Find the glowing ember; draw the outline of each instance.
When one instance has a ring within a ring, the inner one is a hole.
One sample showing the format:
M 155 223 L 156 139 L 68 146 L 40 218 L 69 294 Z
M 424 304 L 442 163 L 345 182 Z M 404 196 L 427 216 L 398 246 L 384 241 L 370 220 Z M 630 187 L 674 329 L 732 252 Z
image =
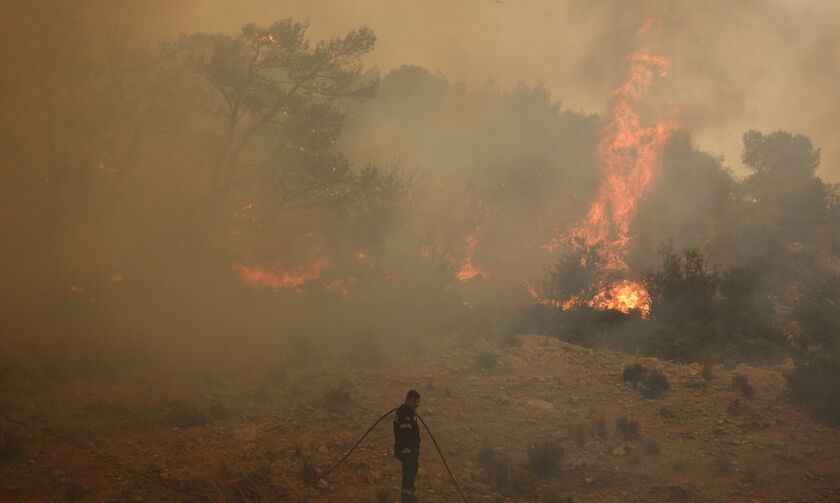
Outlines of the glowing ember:
M 457 274 L 457 278 L 463 282 L 468 281 L 477 276 L 484 278 L 488 277 L 490 273 L 479 268 L 473 264 L 473 259 L 475 251 L 479 243 L 479 237 L 480 225 L 466 238 L 467 246 L 464 259 Z
M 294 287 L 298 288 L 308 282 L 319 278 L 324 270 L 331 266 L 331 262 L 323 258 L 315 257 L 307 264 L 293 268 L 286 267 L 283 263 L 276 261 L 268 266 L 250 266 L 235 262 L 232 267 L 242 282 L 255 289 L 269 287 L 277 289 Z
M 342 298 L 346 299 L 349 295 L 349 286 L 354 283 L 357 282 L 357 278 L 349 278 L 345 279 L 337 279 L 330 282 L 325 286 L 326 290 L 335 293 L 339 294 Z
M 120 274 L 114 274 L 109 278 L 109 282 L 112 283 L 120 282 L 124 280 L 124 277 Z

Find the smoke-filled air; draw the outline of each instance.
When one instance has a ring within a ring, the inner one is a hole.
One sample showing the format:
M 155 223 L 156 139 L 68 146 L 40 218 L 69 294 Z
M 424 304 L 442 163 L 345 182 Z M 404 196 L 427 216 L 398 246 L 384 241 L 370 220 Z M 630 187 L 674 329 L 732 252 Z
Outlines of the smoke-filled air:
M 840 182 L 840 3 L 813 0 L 679 1 L 466 0 L 462 2 L 202 0 L 136 2 L 9 0 L 0 5 L 0 268 L 0 501 L 19 502 L 535 502 L 840 502 Z

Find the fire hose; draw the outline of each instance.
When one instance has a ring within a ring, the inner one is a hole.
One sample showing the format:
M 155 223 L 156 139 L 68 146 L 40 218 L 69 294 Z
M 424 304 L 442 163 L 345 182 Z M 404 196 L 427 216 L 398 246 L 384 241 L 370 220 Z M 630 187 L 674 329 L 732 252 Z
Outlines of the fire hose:
M 79 449 L 104 460 L 121 469 L 169 489 L 194 498 L 210 502 L 211 498 L 206 495 L 186 489 L 155 474 L 136 470 L 122 463 L 113 456 L 98 451 L 81 442 L 72 439 L 57 433 L 49 428 L 40 428 L 23 421 L 5 417 L 11 423 L 40 431 L 44 434 L 53 438 L 67 443 Z M 398 409 L 394 408 L 382 415 L 377 421 L 373 423 L 348 452 L 334 465 L 321 476 L 314 481 L 301 488 L 311 487 L 317 480 L 324 479 L 337 468 L 349 457 L 372 430 L 384 419 Z M 417 415 L 432 441 L 454 486 L 465 503 L 469 503 L 447 463 L 441 449 L 428 426 L 421 416 Z
M 395 412 L 398 408 L 393 408 L 384 414 L 367 429 L 367 430 L 339 461 L 328 470 L 324 474 L 301 488 L 306 488 L 312 486 L 319 480 L 324 479 L 337 468 L 351 455 L 364 439 L 379 423 L 391 414 Z M 470 503 L 464 494 L 447 463 L 441 449 L 431 431 L 419 413 L 417 416 L 431 439 L 454 486 L 465 503 Z

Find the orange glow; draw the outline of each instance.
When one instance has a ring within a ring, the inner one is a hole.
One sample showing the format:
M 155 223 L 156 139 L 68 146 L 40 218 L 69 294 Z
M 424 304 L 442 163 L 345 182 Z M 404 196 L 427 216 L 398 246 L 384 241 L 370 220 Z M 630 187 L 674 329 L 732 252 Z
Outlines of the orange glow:
M 650 296 L 642 282 L 626 280 L 621 280 L 610 284 L 605 285 L 588 303 L 591 307 L 601 310 L 614 309 L 626 313 L 637 311 L 645 318 L 649 313 L 651 301 Z
M 276 261 L 267 266 L 250 266 L 235 262 L 232 267 L 241 281 L 252 288 L 257 289 L 268 287 L 277 289 L 294 287 L 298 289 L 307 282 L 319 279 L 324 270 L 332 266 L 331 261 L 318 257 L 314 257 L 305 265 L 292 268 L 287 267 L 281 261 Z
M 487 271 L 481 269 L 473 264 L 473 259 L 475 251 L 479 243 L 479 237 L 480 225 L 466 239 L 467 245 L 464 259 L 457 274 L 457 278 L 463 282 L 468 281 L 477 276 L 484 278 L 488 277 L 490 273 Z
M 677 123 L 659 118 L 652 126 L 642 126 L 639 117 L 632 107 L 633 103 L 639 101 L 644 91 L 651 83 L 655 75 L 664 75 L 664 70 L 670 64 L 666 57 L 636 51 L 627 58 L 630 63 L 627 82 L 613 92 L 616 98 L 613 108 L 613 121 L 602 130 L 604 135 L 599 144 L 598 153 L 604 173 L 604 178 L 597 197 L 584 221 L 572 230 L 571 237 L 582 239 L 586 246 L 604 245 L 604 252 L 602 258 L 605 267 L 614 270 L 626 270 L 627 266 L 624 260 L 631 240 L 630 227 L 638 211 L 638 202 L 650 184 L 658 168 L 662 147 L 672 131 L 677 128 Z
M 120 274 L 114 274 L 109 278 L 109 282 L 112 283 L 120 282 L 124 280 L 124 277 Z
M 656 76 L 664 77 L 670 62 L 666 57 L 646 52 L 634 52 L 626 58 L 630 65 L 626 82 L 613 91 L 612 121 L 602 131 L 602 137 L 598 147 L 598 156 L 605 176 L 597 196 L 584 220 L 570 231 L 568 236 L 553 239 L 545 248 L 553 250 L 569 241 L 587 249 L 598 246 L 600 250 L 598 267 L 605 271 L 627 271 L 626 257 L 632 240 L 631 225 L 638 212 L 638 202 L 649 186 L 659 168 L 662 149 L 671 132 L 679 126 L 676 122 L 660 118 L 648 126 L 642 125 L 640 118 L 633 108 L 633 104 L 639 101 Z M 637 281 L 603 279 L 598 292 L 587 304 L 597 309 L 615 309 L 625 313 L 636 311 L 645 316 L 650 312 L 650 296 L 642 283 Z M 580 302 L 576 296 L 563 303 L 563 309 L 568 309 Z M 643 33 L 655 25 L 655 19 L 649 18 L 639 33 Z
M 358 281 L 356 278 L 349 278 L 345 279 L 337 279 L 327 283 L 325 287 L 327 291 L 339 294 L 341 297 L 346 299 L 349 295 L 349 285 L 350 285 Z
M 565 310 L 569 309 L 574 301 L 578 298 L 574 297 L 565 303 L 561 303 L 555 300 L 542 297 L 538 292 L 535 286 L 526 279 L 525 278 L 521 278 L 525 285 L 526 290 L 531 297 L 535 299 L 538 303 L 561 308 Z

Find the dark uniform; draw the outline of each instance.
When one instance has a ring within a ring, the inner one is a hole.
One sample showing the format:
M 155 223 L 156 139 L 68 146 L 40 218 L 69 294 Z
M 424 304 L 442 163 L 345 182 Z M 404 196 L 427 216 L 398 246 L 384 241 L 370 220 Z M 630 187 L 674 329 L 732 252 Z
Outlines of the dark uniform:
M 396 411 L 393 425 L 395 441 L 394 448 L 394 454 L 402 463 L 402 480 L 401 503 L 411 503 L 415 502 L 414 493 L 414 484 L 419 465 L 420 432 L 416 414 L 408 405 L 402 405 Z

